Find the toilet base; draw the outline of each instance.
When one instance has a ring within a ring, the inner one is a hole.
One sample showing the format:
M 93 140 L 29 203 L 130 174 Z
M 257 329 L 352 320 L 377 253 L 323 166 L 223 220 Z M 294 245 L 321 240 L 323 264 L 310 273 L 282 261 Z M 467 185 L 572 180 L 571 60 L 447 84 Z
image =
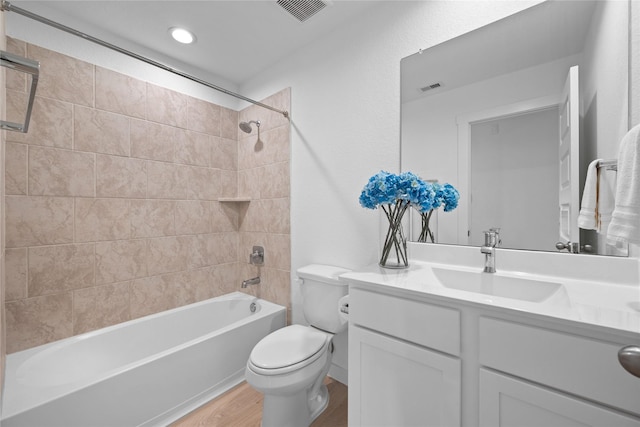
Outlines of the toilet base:
M 322 384 L 314 399 L 308 400 L 305 393 L 299 393 L 292 396 L 264 395 L 264 397 L 261 427 L 307 427 L 327 408 L 329 401 L 329 394 L 326 385 Z

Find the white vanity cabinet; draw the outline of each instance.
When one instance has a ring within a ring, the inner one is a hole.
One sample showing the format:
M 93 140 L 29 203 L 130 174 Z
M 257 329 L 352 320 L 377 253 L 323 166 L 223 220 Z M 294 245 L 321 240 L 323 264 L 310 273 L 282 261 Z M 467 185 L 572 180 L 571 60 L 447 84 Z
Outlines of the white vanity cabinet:
M 604 340 L 584 335 L 582 331 L 573 334 L 558 324 L 558 330 L 507 320 L 481 316 L 479 320 L 479 361 L 481 365 L 479 387 L 480 408 L 479 413 L 480 426 L 595 426 L 640 426 L 640 379 L 631 375 L 618 362 L 617 353 L 624 343 Z
M 461 363 L 458 357 L 460 341 L 460 318 L 457 310 L 358 289 L 350 289 L 349 359 L 349 426 L 460 426 L 461 390 Z
M 350 288 L 349 359 L 349 426 L 465 426 L 512 427 L 516 426 L 547 427 L 592 426 L 597 427 L 640 426 L 640 380 L 623 369 L 617 358 L 619 349 L 629 344 L 640 345 L 640 334 L 613 331 L 485 305 L 467 303 L 455 299 L 434 297 L 426 294 L 355 282 Z

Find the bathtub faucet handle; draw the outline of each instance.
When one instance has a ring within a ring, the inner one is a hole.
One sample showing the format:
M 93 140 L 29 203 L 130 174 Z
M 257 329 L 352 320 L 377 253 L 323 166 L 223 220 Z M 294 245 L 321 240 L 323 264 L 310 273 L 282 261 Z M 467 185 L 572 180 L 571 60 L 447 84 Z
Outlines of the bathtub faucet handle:
M 249 263 L 253 265 L 263 265 L 264 263 L 264 248 L 261 246 L 253 246 L 253 248 L 252 252 L 249 257 Z

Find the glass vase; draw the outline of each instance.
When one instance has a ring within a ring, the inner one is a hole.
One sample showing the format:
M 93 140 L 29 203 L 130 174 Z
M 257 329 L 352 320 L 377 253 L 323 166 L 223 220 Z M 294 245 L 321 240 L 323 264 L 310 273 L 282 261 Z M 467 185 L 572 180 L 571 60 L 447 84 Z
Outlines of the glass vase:
M 388 227 L 386 229 L 379 263 L 380 267 L 398 269 L 409 267 L 407 251 L 407 240 L 403 230 L 402 220 L 409 204 L 399 199 L 395 204 L 381 205 L 383 211 L 384 211 Z

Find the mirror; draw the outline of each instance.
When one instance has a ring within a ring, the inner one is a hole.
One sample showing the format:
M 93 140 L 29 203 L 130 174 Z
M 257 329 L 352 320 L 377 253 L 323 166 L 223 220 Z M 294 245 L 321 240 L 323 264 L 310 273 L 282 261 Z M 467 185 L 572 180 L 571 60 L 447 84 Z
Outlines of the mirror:
M 401 171 L 413 171 L 424 179 L 453 184 L 460 191 L 459 207 L 451 212 L 436 211 L 430 227 L 435 230 L 435 243 L 481 246 L 484 241 L 483 231 L 499 227 L 502 248 L 550 251 L 558 251 L 555 244 L 571 242 L 576 252 L 627 256 L 626 248 L 614 248 L 606 244 L 606 232 L 578 229 L 577 220 L 588 164 L 595 159 L 616 160 L 618 144 L 628 129 L 628 77 L 629 3 L 625 1 L 559 1 L 549 0 L 493 23 L 402 59 L 401 64 Z M 600 190 L 614 192 L 616 171 L 601 169 Z M 561 138 L 568 138 L 573 135 L 573 144 L 566 154 L 560 153 Z

